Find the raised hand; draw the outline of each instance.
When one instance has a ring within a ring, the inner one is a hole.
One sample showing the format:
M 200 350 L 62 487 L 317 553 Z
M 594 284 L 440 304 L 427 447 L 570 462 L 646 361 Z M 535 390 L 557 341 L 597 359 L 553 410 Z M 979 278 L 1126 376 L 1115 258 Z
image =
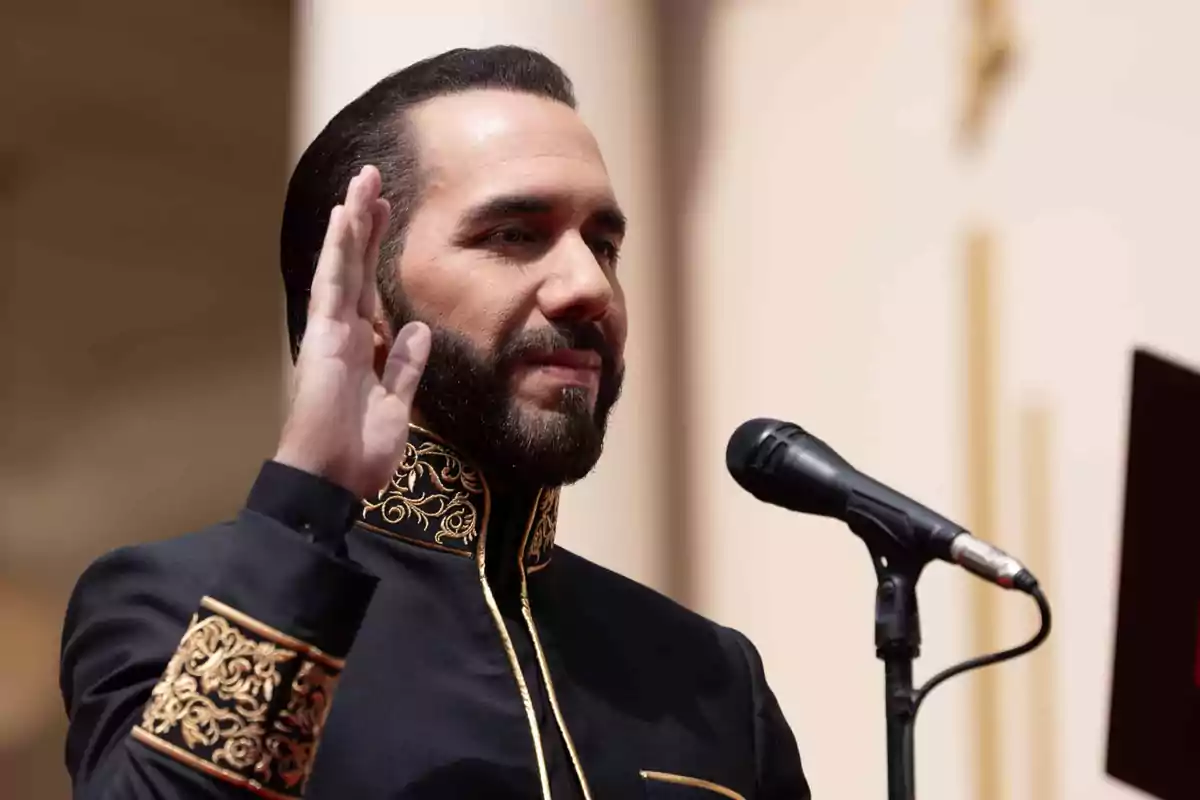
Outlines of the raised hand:
M 350 182 L 344 204 L 333 208 L 313 281 L 307 326 L 296 364 L 291 407 L 274 460 L 331 480 L 362 497 L 374 496 L 391 478 L 407 440 L 413 397 L 428 356 L 431 336 L 427 326 L 412 322 L 398 332 L 380 376 L 375 369 L 377 337 L 373 327 L 377 302 L 375 270 L 390 211 L 387 201 L 380 198 L 381 180 L 378 170 L 368 165 Z

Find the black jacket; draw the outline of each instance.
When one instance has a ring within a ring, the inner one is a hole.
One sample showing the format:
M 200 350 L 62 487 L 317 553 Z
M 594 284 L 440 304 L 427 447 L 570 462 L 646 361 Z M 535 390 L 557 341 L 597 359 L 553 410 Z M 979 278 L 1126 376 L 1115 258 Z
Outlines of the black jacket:
M 414 430 L 403 466 L 381 496 L 365 504 L 328 482 L 268 461 L 236 520 L 172 540 L 114 551 L 95 562 L 80 579 L 67 610 L 60 680 L 70 722 L 66 758 L 78 798 L 429 798 L 728 798 L 800 800 L 810 797 L 793 737 L 766 682 L 758 653 L 745 637 L 553 544 L 558 491 L 550 488 L 525 497 L 493 496 L 483 476 L 433 435 Z

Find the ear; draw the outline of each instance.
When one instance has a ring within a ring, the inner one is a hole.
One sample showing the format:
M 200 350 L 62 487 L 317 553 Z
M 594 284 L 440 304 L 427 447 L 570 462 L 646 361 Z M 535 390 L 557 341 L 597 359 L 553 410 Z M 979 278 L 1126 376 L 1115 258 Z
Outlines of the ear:
M 377 297 L 374 306 L 374 312 L 370 321 L 373 333 L 373 365 L 376 376 L 382 378 L 387 361 L 394 342 L 394 332 L 378 298 L 378 290 L 376 290 Z

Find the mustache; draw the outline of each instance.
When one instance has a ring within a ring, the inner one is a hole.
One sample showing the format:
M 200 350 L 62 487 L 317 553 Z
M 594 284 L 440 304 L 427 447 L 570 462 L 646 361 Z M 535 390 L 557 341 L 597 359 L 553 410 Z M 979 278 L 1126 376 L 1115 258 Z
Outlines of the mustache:
M 555 323 L 538 329 L 517 332 L 507 340 L 501 348 L 497 360 L 503 368 L 511 367 L 528 356 L 562 349 L 591 350 L 599 354 L 605 371 L 610 371 L 615 367 L 616 355 L 613 346 L 597 324 L 584 322 Z

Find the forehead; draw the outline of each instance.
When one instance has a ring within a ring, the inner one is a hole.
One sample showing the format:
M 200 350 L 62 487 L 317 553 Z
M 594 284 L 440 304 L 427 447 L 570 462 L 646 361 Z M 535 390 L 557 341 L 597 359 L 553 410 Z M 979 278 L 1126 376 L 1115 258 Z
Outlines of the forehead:
M 464 206 L 475 205 L 497 195 L 528 194 L 567 198 L 588 205 L 614 202 L 607 170 L 594 137 L 575 111 L 560 102 L 527 94 L 497 90 L 477 90 L 432 99 L 411 110 L 409 118 L 420 155 L 425 200 Z

